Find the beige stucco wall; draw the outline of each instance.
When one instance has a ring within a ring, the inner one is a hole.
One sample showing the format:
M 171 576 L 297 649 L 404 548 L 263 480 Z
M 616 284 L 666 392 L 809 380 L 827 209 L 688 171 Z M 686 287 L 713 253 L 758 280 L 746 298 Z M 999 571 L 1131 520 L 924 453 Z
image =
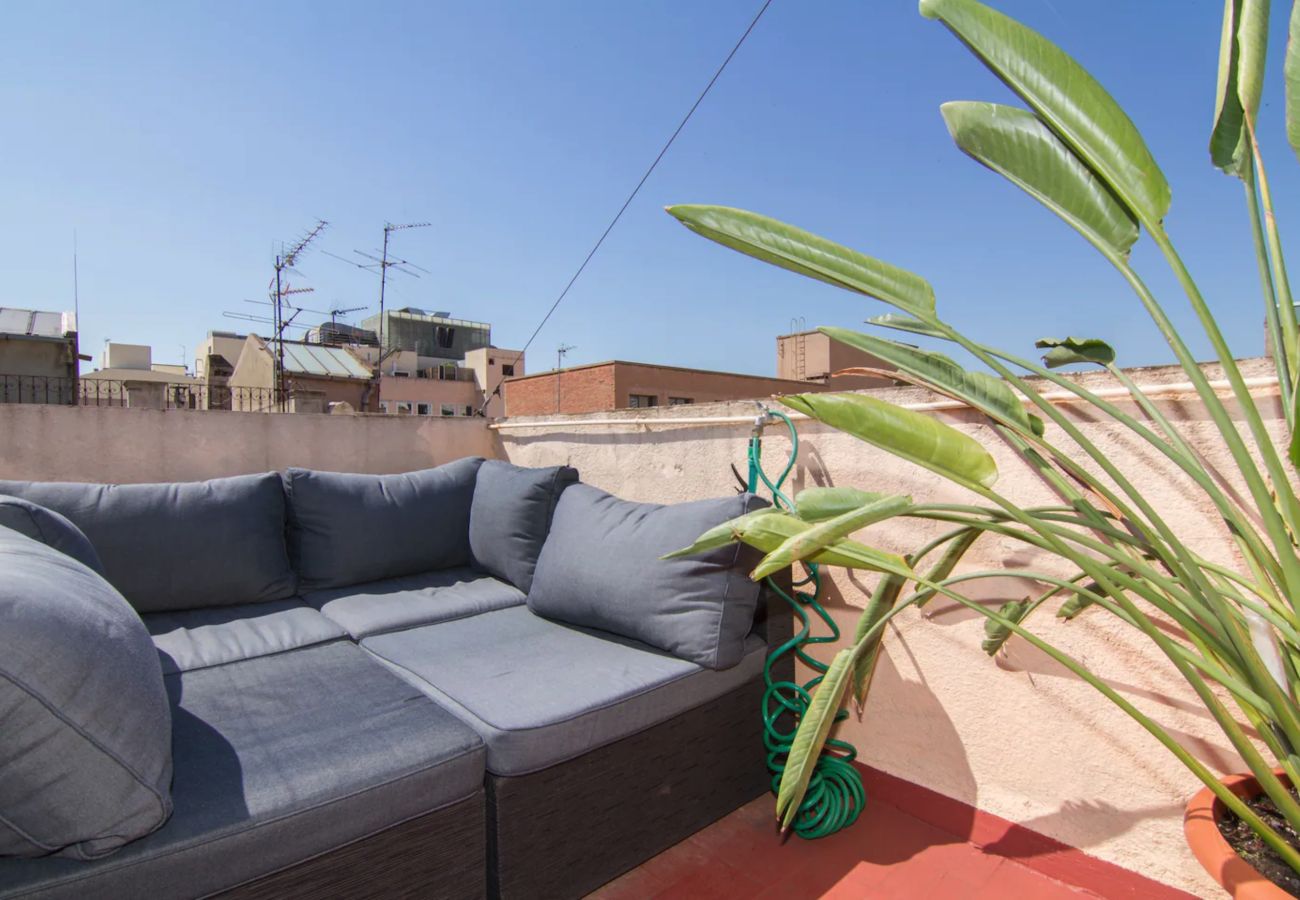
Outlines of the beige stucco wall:
M 1087 685 L 1026 643 L 1012 640 L 1005 658 L 993 661 L 981 652 L 982 618 L 936 599 L 921 614 L 910 610 L 886 639 L 886 649 L 864 717 L 848 721 L 840 733 L 857 745 L 865 762 L 1154 878 L 1207 897 L 1219 893 L 1186 849 L 1182 834 L 1183 803 L 1200 785 L 1148 734 Z M 731 493 L 736 487 L 729 463 L 744 471 L 748 428 L 742 424 L 674 427 L 639 424 L 676 416 L 753 415 L 752 402 L 591 415 L 587 418 L 625 417 L 629 425 L 582 427 L 578 423 L 500 430 L 506 456 L 519 465 L 573 464 L 584 480 L 633 500 L 673 502 Z M 1219 772 L 1242 767 L 1171 667 L 1144 639 L 1115 620 L 1096 610 L 1067 625 L 1047 615 L 1030 622 L 1040 633 L 1092 667 L 1141 709 L 1153 715 Z M 799 422 L 801 450 L 790 488 L 829 484 L 908 493 L 918 500 L 959 500 L 963 493 L 937 477 L 813 421 Z M 1078 406 L 1062 405 L 1088 436 L 1132 474 L 1189 544 L 1213 558 L 1231 562 L 1231 551 L 1212 515 L 1153 453 L 1113 426 L 1089 421 Z M 991 449 L 1000 466 L 999 490 L 1024 505 L 1055 500 L 1002 442 L 969 413 L 945 412 L 943 420 L 975 436 Z M 1165 411 L 1222 472 L 1233 468 L 1200 404 L 1193 399 L 1175 396 L 1160 401 Z M 849 634 L 874 578 L 832 571 L 829 599 L 836 618 Z M 985 537 L 968 559 L 968 566 L 1014 570 L 1036 564 L 1025 548 Z M 902 552 L 915 548 L 930 531 L 900 519 L 865 533 L 872 543 Z M 993 603 L 1030 593 L 1027 583 L 1011 577 L 977 591 Z M 790 445 L 781 428 L 772 428 L 763 445 L 770 472 L 785 462 Z M 1135 370 L 1139 383 L 1183 381 L 1178 369 Z M 889 389 L 876 394 L 901 402 L 934 399 L 914 389 Z M 1281 434 L 1280 412 L 1264 392 L 1270 426 Z M 1247 374 L 1268 375 L 1263 361 L 1247 361 Z M 834 647 L 818 653 L 829 660 Z
M 465 456 L 497 456 L 496 441 L 483 419 L 468 419 L 136 409 L 0 404 L 0 479 L 15 479 L 130 483 L 139 482 L 193 480 L 300 466 L 325 470 L 380 473 L 407 471 L 436 465 Z

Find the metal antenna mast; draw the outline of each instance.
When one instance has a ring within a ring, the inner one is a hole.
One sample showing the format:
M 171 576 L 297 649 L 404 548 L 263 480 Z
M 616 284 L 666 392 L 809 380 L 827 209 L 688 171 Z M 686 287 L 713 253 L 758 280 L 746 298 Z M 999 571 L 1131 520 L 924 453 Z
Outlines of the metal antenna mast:
M 389 267 L 396 266 L 410 266 L 407 261 L 397 258 L 390 260 L 388 252 L 390 236 L 394 231 L 417 228 L 430 227 L 432 222 L 397 224 L 385 223 L 383 230 L 383 241 L 382 254 L 379 261 L 380 281 L 379 306 L 379 322 L 378 337 L 381 355 L 384 350 L 385 301 L 386 274 Z M 406 272 L 418 277 L 415 272 Z
M 74 286 L 74 317 L 76 320 L 76 327 L 79 333 L 81 330 L 81 325 L 79 315 L 79 289 L 78 266 L 78 247 L 77 232 L 74 228 L 73 243 L 73 264 Z
M 558 415 L 561 411 L 561 386 L 562 364 L 563 357 L 572 350 L 577 348 L 575 345 L 561 343 L 557 348 L 556 385 L 556 412 Z
M 326 227 L 328 223 L 324 220 L 318 220 L 315 226 L 290 247 L 282 250 L 275 260 L 275 275 L 273 281 L 274 299 L 273 322 L 274 329 L 275 357 L 274 385 L 280 402 L 284 402 L 284 359 L 283 336 L 285 330 L 300 310 L 296 310 L 287 322 L 284 317 L 284 297 L 289 295 L 312 292 L 312 288 L 290 289 L 282 280 L 282 274 L 286 271 L 294 272 L 293 268 L 298 258 L 308 246 Z
M 576 346 L 562 343 L 557 347 L 557 371 L 562 368 L 562 362 L 563 358 L 567 353 L 576 348 Z
M 426 222 L 400 224 L 385 223 L 383 230 L 383 243 L 379 256 L 353 249 L 354 253 L 371 262 L 363 263 L 326 251 L 322 252 L 335 259 L 355 267 L 380 274 L 379 311 L 379 326 L 377 333 L 381 359 L 385 352 L 384 342 L 386 278 L 387 270 L 391 268 L 415 278 L 421 277 L 418 273 L 431 274 L 428 270 L 409 261 L 389 254 L 390 235 L 395 231 L 417 228 L 430 227 L 432 223 Z

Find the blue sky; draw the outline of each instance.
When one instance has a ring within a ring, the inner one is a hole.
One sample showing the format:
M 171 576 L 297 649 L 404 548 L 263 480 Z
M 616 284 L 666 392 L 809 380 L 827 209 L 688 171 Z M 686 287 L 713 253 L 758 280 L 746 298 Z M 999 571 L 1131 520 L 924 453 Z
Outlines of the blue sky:
M 389 300 L 492 322 L 497 345 L 520 346 L 755 11 L 757 0 L 516 2 L 340 3 L 9 4 L 0 38 L 0 99 L 8 122 L 0 148 L 0 305 L 64 309 L 72 304 L 72 231 L 79 235 L 83 351 L 96 353 L 105 339 L 153 344 L 157 361 L 175 361 L 209 330 L 239 326 L 221 314 L 264 298 L 275 248 L 321 217 L 332 223 L 317 246 L 342 255 L 377 248 L 383 221 L 428 220 L 434 227 L 401 234 L 395 249 L 433 274 L 397 281 Z M 936 108 L 948 99 L 1008 100 L 1008 95 L 940 25 L 920 18 L 913 2 L 776 1 L 529 354 L 533 371 L 553 365 L 556 344 L 572 343 L 571 364 L 614 358 L 757 373 L 774 372 L 774 339 L 793 321 L 850 326 L 883 309 L 872 302 L 759 264 L 691 235 L 661 211 L 670 202 L 710 202 L 745 207 L 790 221 L 928 276 L 947 319 L 977 338 L 1024 352 L 1042 335 L 1071 333 L 1110 338 L 1126 364 L 1165 362 L 1170 355 L 1117 275 L 1063 223 L 952 147 Z M 1174 188 L 1168 226 L 1241 356 L 1262 351 L 1262 315 L 1240 184 L 1212 169 L 1205 149 L 1211 121 L 1221 3 L 1216 0 L 1001 0 L 998 7 L 1047 34 L 1080 59 L 1131 112 Z M 1278 4 L 1262 128 L 1285 238 L 1300 231 L 1300 167 L 1283 139 L 1280 70 L 1286 8 Z M 375 305 L 375 279 L 319 253 L 300 265 L 316 307 Z M 1146 238 L 1133 257 L 1180 322 L 1195 325 Z

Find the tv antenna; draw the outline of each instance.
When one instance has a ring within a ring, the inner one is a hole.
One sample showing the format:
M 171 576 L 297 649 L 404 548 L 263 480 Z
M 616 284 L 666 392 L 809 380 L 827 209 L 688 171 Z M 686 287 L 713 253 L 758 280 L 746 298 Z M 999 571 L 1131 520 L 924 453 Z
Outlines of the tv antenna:
M 330 317 L 331 324 L 336 324 L 338 316 L 345 316 L 350 313 L 364 310 L 368 307 L 339 308 L 335 307 L 330 309 L 327 313 Z
M 360 269 L 380 273 L 379 310 L 379 325 L 377 336 L 381 353 L 384 349 L 385 305 L 386 281 L 387 271 L 391 268 L 415 278 L 420 278 L 420 273 L 431 274 L 428 270 L 405 259 L 389 254 L 390 237 L 393 232 L 417 228 L 431 227 L 432 223 L 424 222 L 397 224 L 386 222 L 383 228 L 383 243 L 378 255 L 354 249 L 353 253 L 369 262 L 361 262 L 326 251 L 321 251 L 331 257 Z
M 281 253 L 276 256 L 273 289 L 274 305 L 272 322 L 275 347 L 274 385 L 281 403 L 284 399 L 284 355 L 283 340 L 284 332 L 301 310 L 297 307 L 287 321 L 284 317 L 284 300 L 286 296 L 312 292 L 312 288 L 291 288 L 283 280 L 283 273 L 299 274 L 294 267 L 311 242 L 321 234 L 328 224 L 325 220 L 317 220 L 316 224 L 287 249 L 282 248 Z
M 575 345 L 571 345 L 562 343 L 557 348 L 557 371 L 562 368 L 562 359 L 572 350 L 577 349 Z

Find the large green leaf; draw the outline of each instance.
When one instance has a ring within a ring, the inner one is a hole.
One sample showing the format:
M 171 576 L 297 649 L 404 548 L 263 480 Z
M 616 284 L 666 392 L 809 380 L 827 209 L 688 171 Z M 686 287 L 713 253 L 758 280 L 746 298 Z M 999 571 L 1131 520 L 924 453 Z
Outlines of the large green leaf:
M 967 155 L 1011 181 L 1052 210 L 1087 238 L 1126 255 L 1139 236 L 1139 227 L 1129 211 L 1100 179 L 1034 114 L 1018 108 L 993 103 L 949 102 L 940 108 L 952 138 Z
M 960 483 L 976 484 L 987 487 L 996 482 L 998 473 L 994 460 L 976 440 L 930 416 L 896 406 L 864 394 L 842 393 L 821 393 L 783 396 L 777 399 L 786 406 Z
M 1093 598 L 1087 594 L 1080 592 L 1073 592 L 1062 602 L 1056 614 L 1060 618 L 1067 621 L 1073 620 L 1095 602 Z M 1094 594 L 1101 594 L 1103 590 L 1094 582 L 1089 582 L 1083 585 L 1082 590 Z
M 798 228 L 755 213 L 726 207 L 702 205 L 675 205 L 666 210 L 692 230 L 723 245 L 777 266 L 889 303 L 915 315 L 933 316 L 935 305 L 933 289 L 926 280 L 912 273 L 845 247 Z
M 855 647 L 861 644 L 866 636 L 896 603 L 907 579 L 900 575 L 886 574 L 881 577 L 857 623 L 852 643 Z M 851 693 L 859 713 L 865 704 L 870 685 L 879 656 L 879 649 L 883 640 L 883 631 L 870 642 L 862 647 L 856 659 L 851 679 Z
M 1286 121 L 1288 140 L 1294 152 L 1300 157 L 1300 2 L 1296 2 L 1292 8 L 1284 66 Z
M 816 690 L 808 707 L 801 717 L 788 754 L 777 793 L 776 814 L 783 831 L 789 828 L 796 818 L 827 737 L 840 708 L 853 666 L 853 650 L 845 648 L 837 653 Z
M 911 576 L 911 569 L 900 555 L 869 547 L 841 536 L 823 543 L 821 548 L 805 558 L 822 565 L 837 565 L 849 568 L 896 573 Z M 765 517 L 748 522 L 738 535 L 741 541 L 768 554 L 776 552 L 793 539 L 823 527 L 831 522 L 814 525 L 788 515 Z M 770 574 L 783 566 L 769 566 L 763 574 Z M 756 580 L 764 576 L 756 570 L 751 576 Z
M 774 507 L 765 507 L 720 524 L 702 534 L 689 546 L 665 555 L 662 559 L 670 559 L 689 556 L 737 542 L 749 521 L 762 516 L 783 513 Z
M 990 656 L 995 656 L 1008 639 L 1012 633 L 1011 629 L 1006 625 L 992 618 L 986 618 L 984 625 L 986 636 L 980 647 Z M 999 608 L 998 613 L 1011 623 L 1019 624 L 1030 609 L 1029 600 L 1007 601 Z
M 1296 418 L 1297 426 L 1293 429 L 1288 450 L 1288 457 L 1295 469 L 1300 473 L 1300 418 Z M 1300 414 L 1300 391 L 1293 391 L 1292 396 L 1292 402 L 1296 414 Z
M 740 541 L 767 554 L 775 550 L 790 538 L 810 529 L 813 525 L 783 511 L 772 508 L 765 508 L 728 521 L 704 533 L 692 545 L 665 555 L 664 559 L 688 556 Z M 811 561 L 819 564 L 881 572 L 890 572 L 911 576 L 911 570 L 901 556 L 872 548 L 849 539 L 841 539 L 811 557 Z
M 1068 337 L 1063 339 L 1043 338 L 1035 342 L 1035 347 L 1050 350 L 1042 357 L 1047 368 L 1054 368 L 1064 365 L 1080 363 L 1093 363 L 1105 366 L 1115 362 L 1115 352 L 1107 343 L 1099 339 Z
M 941 21 L 983 61 L 987 67 L 1023 99 L 1134 212 L 1154 222 L 1162 220 L 1169 207 L 1171 195 L 1168 184 L 1134 124 L 1102 86 L 1070 56 L 1037 32 L 974 0 L 920 0 L 921 14 Z
M 1256 121 L 1262 92 L 1268 32 L 1269 0 L 1225 0 L 1221 39 L 1214 125 L 1210 142 L 1211 161 L 1226 172 L 1241 176 L 1249 165 L 1251 155 L 1246 120 Z
M 820 327 L 819 331 L 839 342 L 855 348 L 893 365 L 903 372 L 912 375 L 928 387 L 961 401 L 1026 435 L 1042 435 L 1042 420 L 1028 414 L 1020 397 L 1002 380 L 986 373 L 968 371 L 946 355 L 863 333 L 836 327 Z
M 887 497 L 886 493 L 864 491 L 851 487 L 821 487 L 804 489 L 795 495 L 795 505 L 797 516 L 807 522 L 819 522 L 865 506 Z
M 749 576 L 756 581 L 781 569 L 788 568 L 796 561 L 808 559 L 829 546 L 868 525 L 894 517 L 912 507 L 911 497 L 897 495 L 885 497 L 821 522 L 789 538 L 763 558 Z M 900 556 L 897 561 L 900 565 L 905 564 Z
M 878 326 L 947 340 L 951 339 L 936 327 L 911 317 L 890 313 L 870 317 L 866 322 Z
M 963 531 L 950 541 L 940 559 L 926 577 L 928 583 L 937 584 L 948 578 L 953 572 L 960 561 L 984 532 L 977 528 L 970 528 Z M 917 592 L 915 602 L 918 607 L 924 606 L 936 593 L 935 588 L 925 588 Z

